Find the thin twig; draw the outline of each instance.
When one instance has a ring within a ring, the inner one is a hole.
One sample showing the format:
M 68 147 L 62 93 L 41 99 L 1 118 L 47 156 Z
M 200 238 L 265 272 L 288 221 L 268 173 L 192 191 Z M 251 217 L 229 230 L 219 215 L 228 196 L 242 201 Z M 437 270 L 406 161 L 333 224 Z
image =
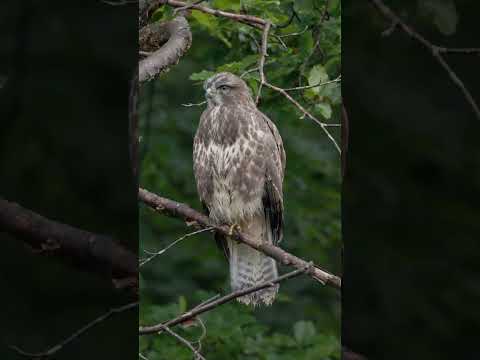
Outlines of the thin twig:
M 205 325 L 203 321 L 200 317 L 197 317 L 196 320 L 199 325 L 200 323 L 200 326 L 202 330 L 202 332 L 199 337 L 195 342 L 198 343 L 198 347 L 197 351 L 200 352 L 202 347 L 202 342 L 205 338 L 207 334 L 207 330 Z
M 152 260 L 156 257 L 164 253 L 179 242 L 187 238 L 204 232 L 209 231 L 213 229 L 212 227 L 207 227 L 184 235 L 177 239 L 171 243 L 166 247 L 156 252 L 149 252 L 145 250 L 144 251 L 151 256 L 141 261 L 139 266 L 141 267 Z
M 180 11 L 184 11 L 190 9 L 195 5 L 198 5 L 205 1 L 206 0 L 198 0 L 190 4 L 186 5 L 186 6 L 175 8 L 173 12 L 173 16 L 177 16 L 175 15 Z
M 100 1 L 108 5 L 115 6 L 120 6 L 137 3 L 139 1 L 135 0 L 129 0 L 111 1 L 104 0 Z
M 447 73 L 454 84 L 460 89 L 468 103 L 469 103 L 478 119 L 480 119 L 480 110 L 472 95 L 463 82 L 452 69 L 442 55 L 448 53 L 461 53 L 465 54 L 480 53 L 480 48 L 466 48 L 462 49 L 458 48 L 454 48 L 450 49 L 445 47 L 441 47 L 433 44 L 428 40 L 417 32 L 403 21 L 400 17 L 384 4 L 383 0 L 369 0 L 379 11 L 383 16 L 392 22 L 392 26 L 387 30 L 387 34 L 398 28 L 402 29 L 405 33 L 428 49 L 432 55 Z
M 194 348 L 192 344 L 187 340 L 172 330 L 167 326 L 166 325 L 162 325 L 160 329 L 161 331 L 165 331 L 166 332 L 175 338 L 189 348 L 194 354 L 196 359 L 206 360 L 205 359 L 201 354 L 200 354 L 198 350 Z
M 309 27 L 309 25 L 306 25 L 304 29 L 302 31 L 298 32 L 294 32 L 281 35 L 276 35 L 281 38 L 287 37 L 294 36 L 296 36 L 301 35 L 307 31 Z
M 341 76 L 336 77 L 338 78 L 332 80 L 321 83 L 316 84 L 307 86 L 302 86 L 290 88 L 285 88 L 284 90 L 288 92 L 289 91 L 303 90 L 313 88 L 323 86 L 332 83 L 340 82 L 341 80 Z
M 282 39 L 281 37 L 275 34 L 270 34 L 280 43 L 284 50 L 288 50 L 288 46 L 286 44 Z
M 259 71 L 259 67 L 257 65 L 256 67 L 247 70 L 239 76 L 242 78 L 248 74 Z M 266 61 L 264 65 L 264 67 L 265 67 L 274 63 L 276 62 L 272 60 L 273 61 Z
M 268 39 L 268 34 L 271 26 L 271 22 L 266 22 L 263 29 L 262 36 L 262 40 L 260 49 L 260 53 L 259 66 L 260 82 L 256 98 L 255 103 L 258 104 L 261 94 L 261 91 L 263 86 L 266 82 L 266 78 L 264 72 L 264 70 L 265 60 L 268 55 L 267 53 Z
M 36 353 L 30 352 L 25 351 L 14 345 L 9 346 L 14 350 L 21 355 L 28 357 L 35 358 L 47 357 L 52 355 L 58 352 L 65 346 L 74 340 L 78 338 L 83 334 L 96 325 L 102 322 L 114 314 L 120 313 L 137 307 L 139 303 L 138 302 L 134 302 L 122 306 L 110 309 L 109 311 L 90 322 L 76 331 L 65 339 L 45 351 Z
M 217 294 L 208 299 L 202 302 L 194 308 L 192 309 L 196 309 L 205 305 L 214 301 L 220 297 L 221 295 L 222 294 Z
M 437 48 L 440 53 L 445 53 L 464 54 L 480 54 L 480 48 L 450 48 L 442 47 L 438 46 Z
M 330 140 L 334 145 L 338 152 L 341 154 L 341 150 L 337 142 L 327 129 L 327 124 L 322 122 L 314 116 L 301 105 L 291 96 L 289 95 L 287 91 L 282 88 L 278 87 L 267 82 L 263 85 L 271 89 L 280 93 L 285 97 L 301 111 L 304 115 L 308 117 L 320 126 Z
M 198 103 L 193 103 L 181 104 L 182 106 L 187 107 L 199 106 L 203 105 L 207 103 L 207 101 L 203 101 Z
M 163 323 L 150 326 L 140 327 L 139 332 L 140 335 L 151 334 L 164 330 L 165 327 L 171 327 L 178 324 L 183 323 L 195 317 L 200 314 L 208 311 L 221 305 L 240 297 L 272 286 L 283 281 L 300 275 L 306 273 L 310 273 L 315 269 L 312 263 L 307 263 L 307 265 L 269 281 L 244 289 L 233 292 L 222 297 L 214 301 L 212 301 L 202 306 L 198 306 L 191 310 L 186 312 L 175 318 Z

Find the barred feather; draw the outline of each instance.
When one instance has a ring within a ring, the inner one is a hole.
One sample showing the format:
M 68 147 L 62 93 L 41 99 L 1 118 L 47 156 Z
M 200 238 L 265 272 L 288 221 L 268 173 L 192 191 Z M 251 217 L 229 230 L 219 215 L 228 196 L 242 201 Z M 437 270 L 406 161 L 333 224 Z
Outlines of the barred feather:
M 274 123 L 258 110 L 244 81 L 231 73 L 219 73 L 204 82 L 208 105 L 201 117 L 194 141 L 193 156 L 195 177 L 200 198 L 213 222 L 221 225 L 228 224 L 238 224 L 248 237 L 260 243 L 276 244 L 281 240 L 283 224 L 283 194 L 282 189 L 285 166 L 285 153 L 280 135 Z M 275 261 L 254 249 L 230 239 L 217 236 L 217 241 L 229 258 L 230 276 L 232 290 L 244 289 L 267 281 L 271 281 L 277 277 L 277 267 Z M 243 303 L 253 305 L 272 304 L 278 291 L 278 285 L 238 298 Z

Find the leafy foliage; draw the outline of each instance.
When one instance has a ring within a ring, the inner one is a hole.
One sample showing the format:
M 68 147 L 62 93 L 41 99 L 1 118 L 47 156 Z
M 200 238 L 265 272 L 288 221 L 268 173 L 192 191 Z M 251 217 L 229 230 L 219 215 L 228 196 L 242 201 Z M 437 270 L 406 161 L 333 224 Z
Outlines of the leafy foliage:
M 193 11 L 189 21 L 192 28 L 193 40 L 191 49 L 167 75 L 141 88 L 141 185 L 150 190 L 200 209 L 193 178 L 192 159 L 192 140 L 202 108 L 181 106 L 187 103 L 198 103 L 203 100 L 201 82 L 217 71 L 228 71 L 242 75 L 256 95 L 259 77 L 257 71 L 246 72 L 257 67 L 261 31 L 248 25 Z M 252 309 L 234 302 L 226 304 L 200 316 L 206 328 L 206 336 L 197 322 L 172 329 L 197 346 L 196 340 L 201 336 L 202 354 L 209 359 L 339 359 L 340 306 L 338 294 L 334 290 L 323 287 L 304 277 L 281 284 L 279 298 L 272 307 Z M 264 88 L 259 106 L 277 125 L 283 138 L 287 156 L 285 187 L 285 233 L 282 247 L 335 273 L 340 273 L 340 165 L 338 153 L 319 127 L 301 113 L 280 94 Z M 268 81 L 283 88 L 313 85 L 338 78 L 341 70 L 341 36 L 340 1 L 308 0 L 297 1 L 225 0 L 211 0 L 208 5 L 225 11 L 244 12 L 270 20 L 274 24 L 269 39 L 265 71 Z M 141 324 L 150 324 L 167 320 L 205 300 L 216 293 L 228 293 L 228 266 L 208 232 L 187 238 L 141 268 Z M 161 249 L 189 231 L 182 222 L 157 215 L 145 208 L 141 208 L 140 251 Z M 323 122 L 340 123 L 340 83 L 336 83 L 292 92 L 292 96 Z M 164 334 L 156 336 L 143 336 L 140 340 L 140 352 L 150 359 L 192 359 L 192 352 L 171 336 Z M 154 20 L 163 21 L 172 17 L 171 8 L 163 7 L 154 14 Z M 335 138 L 339 138 L 338 128 L 332 128 Z M 328 3 L 328 17 L 324 11 Z

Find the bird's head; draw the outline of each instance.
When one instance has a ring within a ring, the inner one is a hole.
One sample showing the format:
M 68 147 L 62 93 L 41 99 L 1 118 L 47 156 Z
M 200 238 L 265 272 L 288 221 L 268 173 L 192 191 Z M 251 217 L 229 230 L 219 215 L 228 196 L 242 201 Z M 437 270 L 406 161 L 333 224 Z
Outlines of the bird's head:
M 250 90 L 244 81 L 240 77 L 228 72 L 221 72 L 211 77 L 204 82 L 204 88 L 207 101 L 210 106 L 215 106 L 227 104 L 232 104 L 240 102 L 249 102 L 253 101 L 251 95 Z

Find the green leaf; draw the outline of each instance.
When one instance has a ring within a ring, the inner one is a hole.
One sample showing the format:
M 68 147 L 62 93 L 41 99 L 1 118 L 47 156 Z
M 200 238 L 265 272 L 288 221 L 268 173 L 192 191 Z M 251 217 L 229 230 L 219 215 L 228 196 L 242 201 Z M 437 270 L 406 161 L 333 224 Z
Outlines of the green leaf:
M 329 77 L 325 69 L 322 65 L 318 64 L 313 67 L 310 71 L 308 78 L 308 82 L 310 86 L 311 86 L 328 81 Z M 320 91 L 320 87 L 316 87 L 312 89 L 317 95 Z
M 214 0 L 212 6 L 212 7 L 217 9 L 228 10 L 239 11 L 241 7 L 240 1 L 236 0 Z
M 312 51 L 314 46 L 314 42 L 313 38 L 312 33 L 311 31 L 307 31 L 300 35 L 299 42 L 299 51 L 301 56 L 304 57 L 309 56 Z
M 190 80 L 197 81 L 203 81 L 209 78 L 215 74 L 215 72 L 204 70 L 203 70 L 200 72 L 191 74 L 189 78 Z
M 185 296 L 181 295 L 183 296 L 179 296 L 179 312 L 183 313 L 184 312 L 187 310 L 187 302 Z
M 215 17 L 208 14 L 197 11 L 192 12 L 192 16 L 200 25 L 204 27 L 214 36 L 218 38 L 224 42 L 227 47 L 231 47 L 232 45 L 230 41 L 226 37 L 222 31 L 219 20 Z
M 326 119 L 330 119 L 332 114 L 332 109 L 330 104 L 325 102 L 323 103 L 319 103 L 315 105 L 315 109 Z
M 226 71 L 234 73 L 239 73 L 244 71 L 251 65 L 257 62 L 258 60 L 258 56 L 257 54 L 253 54 L 247 56 L 240 61 L 230 63 L 226 64 L 223 65 L 218 68 L 217 67 L 217 72 Z
M 299 321 L 294 324 L 293 330 L 294 332 L 294 336 L 297 342 L 301 345 L 305 345 L 311 343 L 311 341 L 315 335 L 316 334 L 316 330 L 313 323 L 310 321 Z

